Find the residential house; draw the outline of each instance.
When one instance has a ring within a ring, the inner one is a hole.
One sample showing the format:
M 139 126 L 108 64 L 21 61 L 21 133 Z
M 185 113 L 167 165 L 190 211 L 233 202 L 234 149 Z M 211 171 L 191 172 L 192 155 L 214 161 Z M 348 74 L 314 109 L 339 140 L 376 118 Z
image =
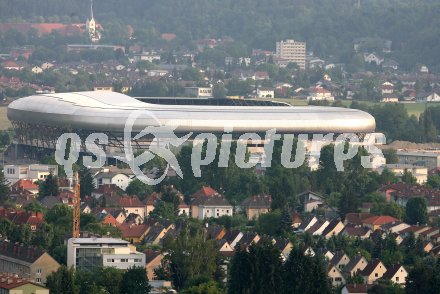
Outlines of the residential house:
M 245 232 L 242 237 L 239 241 L 240 246 L 247 248 L 251 245 L 253 244 L 257 244 L 261 238 L 257 233 L 249 232 Z
M 209 217 L 217 218 L 223 216 L 232 216 L 233 212 L 233 208 L 230 204 L 224 197 L 224 195 L 216 194 L 209 197 L 202 197 L 195 199 L 192 203 L 192 207 L 197 206 L 198 215 L 196 217 L 202 220 L 206 218 L 211 218 Z
M 284 260 L 285 260 L 288 258 L 293 247 L 293 245 L 289 240 L 285 239 L 277 238 L 279 239 L 275 239 L 275 246 L 279 249 Z
M 159 252 L 161 251 L 156 251 L 149 249 L 145 251 L 144 251 L 146 258 L 145 263 L 146 261 L 145 266 L 147 272 L 147 276 L 150 281 L 155 280 L 157 279 L 155 275 L 155 270 L 161 267 L 162 265 L 162 261 L 164 257 L 165 256 Z
M 123 196 L 118 199 L 118 205 L 123 208 L 126 212 L 127 216 L 128 215 L 132 213 L 137 214 L 144 218 L 146 217 L 146 208 L 144 204 L 140 201 L 138 197 L 134 196 Z
M 91 196 L 97 199 L 101 198 L 104 195 L 120 195 L 124 193 L 124 191 L 115 184 L 104 184 L 98 187 L 93 191 Z
M 201 199 L 213 196 L 218 194 L 219 193 L 210 187 L 202 186 L 197 192 L 192 195 L 191 200 L 192 198 L 191 205 L 191 216 L 194 218 L 198 218 L 199 213 L 198 208 L 199 199 Z
M 118 226 L 121 231 L 121 237 L 125 240 L 129 241 L 130 243 L 137 244 L 141 243 L 148 232 L 149 232 L 150 228 L 148 225 L 144 224 L 125 224 L 125 223 Z
M 43 217 L 43 213 L 41 212 L 36 212 L 20 210 L 15 210 L 17 211 L 11 211 L 9 215 L 8 216 L 9 219 L 13 224 L 18 226 L 23 225 L 29 225 L 31 229 L 32 232 L 36 232 L 38 227 L 44 222 Z
M 55 196 L 46 196 L 39 201 L 42 206 L 47 209 L 50 209 L 54 207 L 55 205 L 62 204 L 62 202 Z
M 274 89 L 272 88 L 257 88 L 257 98 L 274 98 Z
M 342 251 L 339 251 L 335 253 L 333 258 L 330 260 L 330 264 L 336 267 L 341 270 L 343 270 L 348 263 L 350 262 L 350 258 Z
M 131 214 L 128 214 L 124 222 L 124 223 L 131 224 L 140 224 L 144 222 L 144 218 L 142 217 L 138 214 L 134 213 L 129 213 Z
M 377 66 L 381 65 L 381 64 L 384 60 L 384 58 L 383 58 L 378 55 L 374 53 L 364 53 L 364 62 L 369 64 L 373 64 L 373 63 Z
M 16 275 L 5 273 L 0 273 L 0 293 L 9 294 L 35 294 L 33 293 L 42 294 L 49 294 L 49 289 L 45 288 L 40 284 L 34 283 Z
M 149 216 L 156 206 L 157 202 L 161 199 L 162 194 L 157 192 L 154 192 L 151 194 L 143 200 L 144 205 L 145 203 L 146 216 Z
M 40 284 L 45 284 L 47 276 L 58 270 L 61 265 L 46 252 L 42 251 L 35 247 L 25 245 L 16 243 L 15 244 L 8 241 L 3 241 L 0 245 L 0 272 L 15 274 L 17 274 L 33 282 Z
M 232 248 L 236 248 L 235 247 L 239 241 L 240 241 L 244 234 L 241 231 L 237 230 L 230 230 L 225 234 L 224 239 L 226 239 L 227 240 Z
M 408 274 L 408 273 L 404 267 L 400 264 L 393 264 L 388 267 L 386 272 L 385 273 L 382 278 L 385 279 L 389 280 L 394 283 L 401 285 L 405 285 Z
M 330 265 L 327 270 L 327 274 L 329 278 L 331 281 L 333 287 L 338 287 L 344 284 L 345 284 L 345 279 L 341 272 L 339 268 L 334 265 Z
M 384 231 L 388 233 L 397 233 L 411 226 L 401 221 L 396 221 L 398 222 L 394 222 L 382 225 L 381 228 Z
M 242 201 L 241 206 L 241 210 L 242 208 L 245 212 L 247 216 L 248 220 L 256 220 L 262 214 L 269 212 L 271 207 L 272 197 L 269 195 L 255 195 L 249 197 Z
M 101 186 L 105 184 L 114 184 L 123 190 L 125 190 L 132 179 L 132 176 L 128 174 L 120 172 L 111 172 L 104 170 L 93 176 L 95 177 L 94 178 L 94 183 L 95 187 L 99 188 Z
M 324 230 L 329 224 L 330 223 L 326 220 L 318 220 L 316 223 L 307 230 L 305 231 L 308 233 L 315 236 L 320 236 Z
M 115 227 L 120 224 L 118 222 L 115 218 L 114 218 L 112 214 L 106 214 L 100 213 L 99 216 L 95 217 L 98 219 L 96 220 L 100 220 L 102 225 L 107 226 L 111 226 Z
M 421 93 L 416 96 L 416 102 L 440 102 L 440 95 L 435 92 L 430 92 L 432 93 Z
M 358 226 L 362 226 L 363 224 L 363 220 L 371 217 L 374 216 L 373 214 L 369 213 L 347 213 L 345 216 L 344 224 L 347 225 L 352 224 L 350 225 Z
M 368 284 L 348 284 L 344 286 L 341 291 L 341 294 L 368 294 L 368 290 L 374 285 Z
M 232 248 L 230 244 L 225 239 L 221 239 L 216 241 L 216 245 L 218 249 L 218 250 L 222 255 L 227 256 L 228 256 L 234 253 L 234 248 Z
M 409 236 L 410 234 L 414 234 L 415 238 L 418 238 L 420 233 L 427 231 L 431 229 L 431 227 L 427 226 L 411 226 L 399 232 L 399 234 L 405 238 Z
M 226 230 L 223 226 L 219 225 L 210 225 L 212 226 L 208 226 L 207 231 L 208 237 L 212 239 L 219 240 L 223 239 L 224 238 L 226 234 Z
M 316 251 L 316 254 L 323 256 L 327 261 L 330 261 L 334 256 L 334 252 L 333 254 L 330 250 L 323 248 L 321 248 Z
M 145 236 L 143 241 L 145 244 L 152 245 L 159 245 L 165 235 L 168 231 L 164 226 L 160 224 L 155 224 L 157 225 L 151 226 L 149 230 Z
M 301 225 L 302 221 L 301 217 L 298 213 L 294 212 L 292 215 L 292 227 L 296 229 Z
M 363 240 L 369 238 L 372 231 L 369 228 L 365 227 L 355 226 L 351 225 L 347 225 L 341 233 L 342 235 L 350 237 L 359 238 Z
M 347 276 L 354 276 L 359 272 L 363 271 L 368 264 L 368 262 L 362 255 L 358 254 L 356 256 L 351 259 L 349 263 L 345 266 L 344 271 L 344 272 L 346 275 Z
M 309 89 L 309 95 L 307 98 L 308 101 L 323 101 L 321 100 L 333 101 L 335 100 L 334 95 L 333 97 L 332 92 L 324 88 L 320 87 L 314 87 Z
M 11 188 L 11 194 L 18 194 L 27 193 L 31 195 L 35 195 L 38 194 L 39 190 L 39 185 L 34 182 L 34 181 L 26 179 L 21 179 L 11 185 L 10 190 Z
M 298 228 L 298 232 L 304 232 L 306 231 L 314 225 L 319 220 L 314 216 L 312 216 L 302 222 Z
M 327 239 L 329 239 L 333 236 L 336 236 L 340 234 L 344 228 L 345 227 L 344 225 L 339 218 L 338 218 L 330 221 L 329 225 L 323 230 L 322 235 L 323 236 Z
M 399 221 L 399 220 L 393 217 L 389 216 L 372 216 L 362 221 L 363 225 L 369 228 L 373 231 L 374 231 L 381 228 L 382 225 Z
M 383 263 L 380 260 L 376 259 L 372 259 L 368 264 L 359 274 L 363 277 L 364 283 L 371 284 L 378 280 L 379 279 L 386 273 L 387 269 Z

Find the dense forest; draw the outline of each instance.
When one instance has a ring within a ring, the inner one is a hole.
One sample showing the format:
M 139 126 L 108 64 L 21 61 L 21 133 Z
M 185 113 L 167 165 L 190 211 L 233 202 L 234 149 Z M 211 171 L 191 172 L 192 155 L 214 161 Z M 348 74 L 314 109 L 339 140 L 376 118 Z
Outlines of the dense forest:
M 130 25 L 135 28 L 135 36 L 138 40 L 151 42 L 165 32 L 175 33 L 183 44 L 202 38 L 218 38 L 229 36 L 245 44 L 249 48 L 274 49 L 276 40 L 291 38 L 307 41 L 308 49 L 313 50 L 316 55 L 325 58 L 331 58 L 336 62 L 348 62 L 352 57 L 352 40 L 362 37 L 374 37 L 393 41 L 391 57 L 399 61 L 402 68 L 412 69 L 418 62 L 438 68 L 440 64 L 440 42 L 439 20 L 440 2 L 435 0 L 339 0 L 335 1 L 317 0 L 261 0 L 257 1 L 245 0 L 240 1 L 228 0 L 165 0 L 161 1 L 141 0 L 120 1 L 116 0 L 94 0 L 95 18 L 108 29 L 118 30 Z M 89 14 L 89 0 L 33 0 L 0 0 L 0 21 L 42 21 L 83 22 Z

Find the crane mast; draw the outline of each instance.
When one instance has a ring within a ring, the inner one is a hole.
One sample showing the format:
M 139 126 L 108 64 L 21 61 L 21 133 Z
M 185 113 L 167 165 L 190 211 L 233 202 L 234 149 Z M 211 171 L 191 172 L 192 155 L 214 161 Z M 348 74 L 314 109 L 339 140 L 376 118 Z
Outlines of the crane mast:
M 73 224 L 72 233 L 72 237 L 75 238 L 79 238 L 80 236 L 80 202 L 81 204 L 80 197 L 80 185 L 79 181 L 78 172 L 75 172 L 74 178 L 73 181 L 73 190 L 74 194 L 73 203 L 73 211 L 72 226 Z

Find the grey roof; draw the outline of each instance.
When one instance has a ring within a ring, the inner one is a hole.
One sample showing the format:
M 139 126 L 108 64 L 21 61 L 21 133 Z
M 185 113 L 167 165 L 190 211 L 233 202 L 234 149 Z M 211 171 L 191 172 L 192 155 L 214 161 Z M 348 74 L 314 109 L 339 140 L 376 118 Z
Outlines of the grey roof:
M 306 106 L 300 107 L 246 106 L 239 107 L 233 106 L 181 105 L 162 105 L 145 103 L 128 96 L 115 92 L 94 91 L 90 92 L 79 92 L 35 95 L 15 100 L 8 107 L 7 116 L 12 121 L 41 125 L 58 127 L 61 125 L 66 128 L 100 131 L 122 131 L 128 118 L 137 110 L 142 110 L 134 121 L 132 130 L 139 133 L 148 125 L 156 126 L 159 124 L 174 127 L 176 132 L 224 132 L 225 122 L 236 132 L 263 132 L 275 128 L 279 133 L 316 132 L 333 132 L 337 133 L 352 132 L 372 132 L 375 128 L 375 119 L 369 114 L 360 110 L 332 107 L 316 107 Z

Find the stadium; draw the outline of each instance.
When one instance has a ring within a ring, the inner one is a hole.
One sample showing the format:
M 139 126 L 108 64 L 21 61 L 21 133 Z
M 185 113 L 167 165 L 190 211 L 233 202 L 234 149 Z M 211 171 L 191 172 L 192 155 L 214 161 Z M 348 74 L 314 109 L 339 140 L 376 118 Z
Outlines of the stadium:
M 249 132 L 263 134 L 268 130 L 275 129 L 277 133 L 305 134 L 348 133 L 354 133 L 361 134 L 375 131 L 375 119 L 369 114 L 360 110 L 331 107 L 290 106 L 286 104 L 258 101 L 252 102 L 245 100 L 232 104 L 229 99 L 214 103 L 210 102 L 187 103 L 189 99 L 180 100 L 187 102 L 178 104 L 178 99 L 174 99 L 173 104 L 167 103 L 160 103 L 161 99 L 156 98 L 154 103 L 148 103 L 126 95 L 114 92 L 95 91 L 93 92 L 81 92 L 34 95 L 16 100 L 8 106 L 7 115 L 15 130 L 17 143 L 20 145 L 54 149 L 58 138 L 61 134 L 68 132 L 75 132 L 84 140 L 90 133 L 105 133 L 109 139 L 107 148 L 123 148 L 124 127 L 131 114 L 135 111 L 142 111 L 143 114 L 134 121 L 132 127 L 133 137 L 147 126 L 170 126 L 178 136 L 192 132 L 196 134 L 207 132 L 217 134 L 225 134 L 225 127 L 236 138 L 241 134 Z M 142 140 L 147 141 L 152 139 L 147 137 L 135 140 L 138 147 L 146 146 Z

